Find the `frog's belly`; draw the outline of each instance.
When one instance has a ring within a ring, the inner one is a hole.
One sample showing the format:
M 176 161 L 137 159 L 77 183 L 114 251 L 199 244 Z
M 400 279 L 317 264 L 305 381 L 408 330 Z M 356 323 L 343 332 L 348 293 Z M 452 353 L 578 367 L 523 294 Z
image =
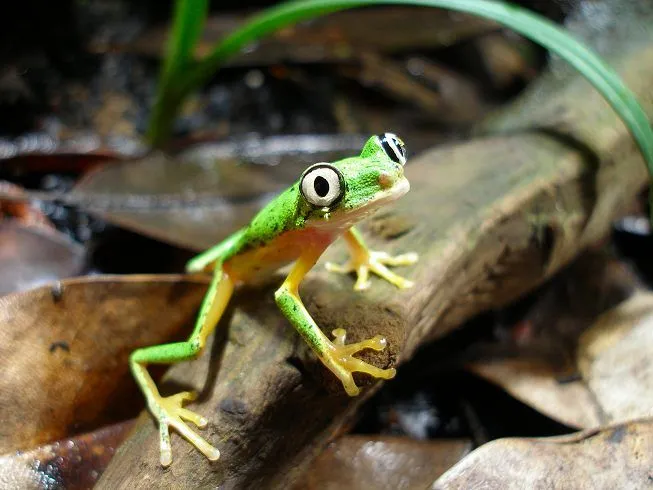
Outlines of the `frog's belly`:
M 235 282 L 251 283 L 260 281 L 268 277 L 278 269 L 298 259 L 305 250 L 315 247 L 325 248 L 334 240 L 335 236 L 309 229 L 290 231 L 283 233 L 264 245 L 244 250 L 238 253 L 229 259 L 223 264 L 223 268 Z

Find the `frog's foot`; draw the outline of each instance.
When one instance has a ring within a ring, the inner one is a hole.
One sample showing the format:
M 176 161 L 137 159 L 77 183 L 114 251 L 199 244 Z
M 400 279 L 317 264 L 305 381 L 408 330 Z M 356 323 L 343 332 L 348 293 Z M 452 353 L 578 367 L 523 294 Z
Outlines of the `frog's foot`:
M 345 345 L 346 333 L 345 329 L 340 329 L 333 330 L 332 334 L 335 338 L 322 359 L 325 364 L 340 380 L 343 384 L 344 388 L 348 395 L 355 396 L 359 394 L 360 390 L 353 380 L 353 372 L 363 372 L 377 378 L 390 379 L 394 377 L 396 373 L 395 368 L 387 369 L 381 369 L 354 357 L 353 354 L 365 349 L 372 349 L 378 351 L 383 350 L 386 346 L 386 342 L 385 338 L 378 336 L 359 342 Z
M 159 422 L 160 448 L 160 461 L 162 466 L 167 467 L 172 463 L 172 455 L 169 430 L 171 426 L 211 461 L 219 460 L 220 452 L 192 430 L 183 420 L 191 422 L 201 429 L 208 424 L 207 419 L 181 406 L 186 401 L 191 401 L 196 398 L 196 394 L 191 392 L 182 392 L 175 395 L 167 397 L 154 396 L 149 405 L 150 410 Z
M 402 277 L 389 270 L 387 266 L 398 266 L 414 264 L 418 259 L 417 253 L 408 253 L 396 256 L 392 256 L 385 252 L 379 251 L 367 251 L 363 253 L 352 255 L 351 259 L 343 265 L 339 265 L 329 262 L 325 265 L 328 271 L 344 274 L 356 272 L 357 278 L 354 288 L 356 290 L 362 290 L 366 289 L 370 286 L 369 275 L 370 271 L 374 273 L 401 289 L 409 288 L 413 286 L 413 282 Z

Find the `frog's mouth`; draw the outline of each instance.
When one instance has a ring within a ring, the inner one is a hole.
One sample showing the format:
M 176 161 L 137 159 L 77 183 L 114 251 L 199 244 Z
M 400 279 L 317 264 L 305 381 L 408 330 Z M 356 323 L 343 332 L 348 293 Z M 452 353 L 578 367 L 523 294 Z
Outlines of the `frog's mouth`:
M 353 209 L 339 209 L 332 211 L 324 208 L 322 219 L 313 221 L 311 224 L 317 228 L 322 227 L 331 227 L 348 228 L 372 214 L 380 208 L 404 195 L 410 190 L 410 182 L 403 176 L 389 188 L 378 192 L 364 204 Z
M 395 200 L 407 193 L 410 189 L 410 183 L 406 178 L 402 176 L 391 188 L 384 191 L 378 192 L 378 198 L 375 196 L 371 203 L 372 205 L 383 204 Z

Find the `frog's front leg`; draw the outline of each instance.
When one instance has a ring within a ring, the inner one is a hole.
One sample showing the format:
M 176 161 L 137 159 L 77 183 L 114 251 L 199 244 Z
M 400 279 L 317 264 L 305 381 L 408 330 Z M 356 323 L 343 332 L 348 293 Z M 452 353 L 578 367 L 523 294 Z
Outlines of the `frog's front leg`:
M 290 273 L 280 288 L 275 292 L 275 299 L 280 309 L 316 354 L 325 366 L 331 370 L 341 381 L 347 393 L 351 396 L 359 394 L 360 390 L 355 383 L 352 376 L 353 372 L 363 372 L 377 378 L 390 379 L 395 376 L 395 369 L 380 369 L 352 356 L 363 349 L 384 350 L 387 341 L 382 337 L 378 336 L 356 343 L 345 345 L 346 331 L 340 328 L 333 331 L 335 342 L 330 341 L 322 332 L 303 305 L 298 293 L 298 286 L 307 272 L 312 268 L 323 251 L 325 247 L 317 247 L 306 250 L 298 260 Z
M 366 289 L 370 286 L 369 275 L 370 271 L 378 275 L 387 281 L 402 289 L 412 287 L 414 283 L 388 270 L 387 266 L 413 265 L 418 259 L 418 255 L 414 253 L 408 253 L 396 256 L 391 256 L 385 252 L 368 250 L 359 231 L 352 227 L 342 235 L 345 240 L 351 255 L 350 261 L 343 265 L 327 263 L 326 267 L 328 271 L 346 274 L 356 272 L 358 278 L 353 289 L 360 290 Z
M 169 428 L 173 428 L 211 460 L 217 460 L 221 453 L 192 430 L 185 422 L 190 422 L 201 428 L 208 422 L 205 418 L 183 407 L 183 403 L 195 399 L 195 393 L 184 392 L 168 397 L 162 397 L 147 370 L 147 364 L 171 364 L 197 358 L 201 353 L 208 337 L 217 324 L 233 292 L 233 281 L 221 270 L 221 264 L 217 264 L 214 276 L 202 305 L 195 328 L 187 341 L 144 348 L 134 351 L 130 357 L 130 366 L 134 376 L 145 396 L 149 410 L 158 422 L 160 445 L 160 461 L 163 466 L 171 465 L 172 457 Z

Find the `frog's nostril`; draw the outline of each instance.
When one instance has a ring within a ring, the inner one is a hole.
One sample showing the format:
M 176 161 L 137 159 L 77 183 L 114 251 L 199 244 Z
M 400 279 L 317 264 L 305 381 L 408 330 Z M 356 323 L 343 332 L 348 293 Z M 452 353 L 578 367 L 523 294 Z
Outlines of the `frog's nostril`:
M 394 184 L 394 180 L 395 180 L 389 173 L 385 172 L 382 172 L 379 174 L 378 181 L 381 188 L 386 189 L 390 187 Z

